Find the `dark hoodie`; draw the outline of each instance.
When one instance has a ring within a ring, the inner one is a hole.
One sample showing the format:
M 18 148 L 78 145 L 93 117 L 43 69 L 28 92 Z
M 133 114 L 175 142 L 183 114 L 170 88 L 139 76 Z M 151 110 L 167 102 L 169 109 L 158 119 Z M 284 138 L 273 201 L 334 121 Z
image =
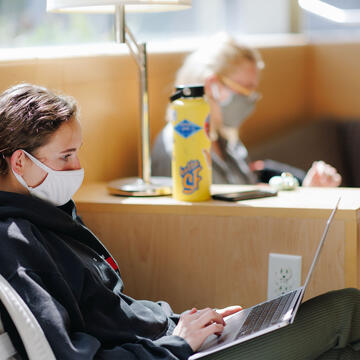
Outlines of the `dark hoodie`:
M 0 191 L 0 272 L 10 283 L 28 305 L 40 324 L 57 358 L 61 360 L 73 359 L 122 359 L 187 359 L 193 352 L 185 340 L 171 334 L 178 319 L 166 303 L 145 301 L 137 301 L 123 294 L 123 284 L 116 263 L 106 249 L 90 230 L 85 227 L 77 216 L 75 207 L 72 201 L 58 208 L 48 203 L 30 196 Z

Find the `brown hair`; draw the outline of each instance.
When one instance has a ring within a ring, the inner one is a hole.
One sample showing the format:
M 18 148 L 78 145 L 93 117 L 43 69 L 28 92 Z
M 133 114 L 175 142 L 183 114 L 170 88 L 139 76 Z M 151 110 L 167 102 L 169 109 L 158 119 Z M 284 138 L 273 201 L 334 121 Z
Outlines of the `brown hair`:
M 21 84 L 11 87 L 0 95 L 0 174 L 7 174 L 9 169 L 6 159 L 12 155 L 17 149 L 23 149 L 31 153 L 39 147 L 47 144 L 50 138 L 59 127 L 63 123 L 70 120 L 73 116 L 77 117 L 77 108 L 76 101 L 70 97 L 56 94 L 43 87 L 30 84 Z

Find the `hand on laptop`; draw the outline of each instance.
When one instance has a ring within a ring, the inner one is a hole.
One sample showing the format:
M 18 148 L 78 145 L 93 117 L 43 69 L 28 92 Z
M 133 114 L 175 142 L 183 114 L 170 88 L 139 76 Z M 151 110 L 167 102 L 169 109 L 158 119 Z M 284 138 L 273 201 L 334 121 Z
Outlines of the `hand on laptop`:
M 198 350 L 208 336 L 215 334 L 216 335 L 220 335 L 225 327 L 224 317 L 231 315 L 242 310 L 242 306 L 231 306 L 226 308 L 216 310 L 208 308 L 200 310 L 194 308 L 191 310 L 182 314 L 178 324 L 174 330 L 173 334 L 181 337 L 185 339 L 193 350 L 194 351 Z
M 174 330 L 173 335 L 176 335 L 185 339 L 193 350 L 194 352 L 199 349 L 208 336 L 215 334 L 221 334 L 224 328 L 225 324 L 222 315 L 221 315 L 213 309 L 207 308 L 200 310 L 194 308 L 189 311 L 182 314 L 178 323 Z

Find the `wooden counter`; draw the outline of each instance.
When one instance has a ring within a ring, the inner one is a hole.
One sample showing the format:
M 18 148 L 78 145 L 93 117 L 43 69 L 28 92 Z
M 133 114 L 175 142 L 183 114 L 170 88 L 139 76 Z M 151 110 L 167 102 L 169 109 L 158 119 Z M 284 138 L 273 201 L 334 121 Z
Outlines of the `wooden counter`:
M 198 203 L 189 203 L 176 201 L 170 197 L 144 198 L 130 198 L 107 195 L 105 183 L 94 183 L 83 186 L 75 196 L 78 210 L 84 221 L 109 249 L 119 264 L 127 294 L 138 299 L 167 300 L 178 313 L 190 307 L 222 307 L 233 304 L 248 306 L 266 299 L 267 287 L 268 253 L 272 252 L 298 255 L 302 255 L 302 282 L 307 273 L 328 217 L 338 197 L 342 197 L 337 214 L 333 222 L 305 298 L 312 297 L 325 291 L 349 286 L 356 287 L 360 286 L 359 241 L 360 189 L 340 188 L 300 188 L 295 191 L 282 192 L 276 197 L 230 203 L 214 200 Z M 252 188 L 248 186 L 217 185 L 212 188 L 213 193 Z

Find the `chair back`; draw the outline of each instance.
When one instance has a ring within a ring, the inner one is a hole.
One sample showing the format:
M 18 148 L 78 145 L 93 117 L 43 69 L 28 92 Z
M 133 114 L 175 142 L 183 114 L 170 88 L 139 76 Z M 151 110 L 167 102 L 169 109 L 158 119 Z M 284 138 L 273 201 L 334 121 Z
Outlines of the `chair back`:
M 15 359 L 14 356 L 17 353 L 11 341 L 7 332 L 5 332 L 0 316 L 0 359 L 3 360 L 11 360 Z
M 57 360 L 46 338 L 42 329 L 34 316 L 28 307 L 19 295 L 2 275 L 0 275 L 0 301 L 1 301 L 17 329 L 23 343 L 29 359 L 32 360 Z M 0 360 L 17 359 L 15 349 L 8 334 L 4 330 L 4 328 L 0 317 Z

